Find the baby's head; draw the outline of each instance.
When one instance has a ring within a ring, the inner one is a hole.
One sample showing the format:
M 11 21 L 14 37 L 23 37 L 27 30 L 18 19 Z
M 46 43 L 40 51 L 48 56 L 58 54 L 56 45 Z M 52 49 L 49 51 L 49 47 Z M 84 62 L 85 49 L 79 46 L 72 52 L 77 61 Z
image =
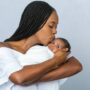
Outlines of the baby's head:
M 53 52 L 55 52 L 59 49 L 63 51 L 70 52 L 71 52 L 71 47 L 68 41 L 69 40 L 67 40 L 63 38 L 57 38 L 54 40 L 49 44 L 48 43 L 48 48 Z

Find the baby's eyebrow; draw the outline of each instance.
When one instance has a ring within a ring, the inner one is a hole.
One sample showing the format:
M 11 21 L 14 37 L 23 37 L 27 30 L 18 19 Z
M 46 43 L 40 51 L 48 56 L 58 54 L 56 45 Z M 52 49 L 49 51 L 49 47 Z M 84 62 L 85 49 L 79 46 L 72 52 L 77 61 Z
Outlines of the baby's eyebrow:
M 64 47 L 60 45 L 59 46 L 60 49 Z

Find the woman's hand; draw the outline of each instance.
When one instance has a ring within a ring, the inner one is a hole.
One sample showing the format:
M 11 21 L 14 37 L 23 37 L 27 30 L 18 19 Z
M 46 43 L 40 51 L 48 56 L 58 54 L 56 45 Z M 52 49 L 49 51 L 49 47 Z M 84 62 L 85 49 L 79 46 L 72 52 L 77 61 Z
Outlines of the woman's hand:
M 61 51 L 57 51 L 55 55 L 56 56 L 46 61 L 39 64 L 31 65 L 24 66 L 22 69 L 11 74 L 9 78 L 12 82 L 19 85 L 23 85 L 28 83 L 31 84 L 35 82 L 41 78 L 42 77 L 49 72 L 53 70 L 54 67 L 63 63 L 64 62 L 65 62 L 67 54 L 67 53 Z

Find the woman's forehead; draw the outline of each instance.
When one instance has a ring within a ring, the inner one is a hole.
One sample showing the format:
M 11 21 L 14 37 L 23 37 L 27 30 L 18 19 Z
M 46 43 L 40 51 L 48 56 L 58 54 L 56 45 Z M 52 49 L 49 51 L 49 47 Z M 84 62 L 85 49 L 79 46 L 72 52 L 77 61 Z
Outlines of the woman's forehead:
M 55 24 L 58 24 L 58 16 L 56 12 L 57 11 L 53 11 L 47 22 Z

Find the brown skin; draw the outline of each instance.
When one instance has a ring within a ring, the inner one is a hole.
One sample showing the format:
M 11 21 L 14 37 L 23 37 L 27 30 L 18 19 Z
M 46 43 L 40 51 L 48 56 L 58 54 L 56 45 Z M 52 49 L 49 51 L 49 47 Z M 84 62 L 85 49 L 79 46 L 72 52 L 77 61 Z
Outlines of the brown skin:
M 69 48 L 65 47 L 65 43 L 60 39 L 56 39 L 58 38 L 54 39 L 50 44 L 49 42 L 48 47 L 54 54 L 57 50 L 61 50 L 67 52 L 69 50 L 67 49 Z
M 52 71 L 54 67 L 58 65 L 62 65 L 63 62 L 65 62 L 66 58 L 68 54 L 69 53 L 67 53 L 63 51 L 59 51 L 59 50 L 55 53 L 55 57 L 54 57 L 51 59 L 40 64 L 32 65 L 24 66 L 23 69 L 18 71 L 11 74 L 9 78 L 12 82 L 19 85 L 23 85 L 24 83 L 28 83 L 29 81 L 29 85 L 30 84 L 37 81 L 38 80 L 40 80 L 40 78 L 44 78 L 45 74 L 46 75 L 48 76 L 48 72 L 49 74 L 51 70 Z M 40 29 L 37 33 L 30 37 L 26 39 L 20 40 L 21 41 L 2 42 L 0 43 L 0 47 L 8 47 L 16 50 L 22 53 L 26 53 L 27 50 L 31 47 L 37 44 L 38 43 L 45 45 L 46 45 L 50 44 L 48 43 L 52 41 L 53 37 L 55 37 L 57 24 L 58 22 L 58 17 L 56 12 L 53 12 L 46 23 L 41 30 Z M 71 63 L 69 64 L 68 62 L 67 67 L 68 65 L 67 69 L 67 73 L 65 69 L 67 68 L 66 67 L 64 64 L 62 67 L 63 68 L 59 70 L 59 74 L 60 72 L 62 76 L 65 73 L 65 77 L 67 76 L 71 76 L 72 74 L 73 73 L 73 74 L 81 70 L 81 64 L 78 63 L 80 62 L 74 62 L 72 59 L 73 63 L 72 65 Z M 55 80 L 56 75 L 54 76 L 53 74 L 52 79 L 53 80 Z M 57 77 L 61 78 L 63 77 L 59 75 L 59 77 L 57 73 Z M 49 77 L 48 79 L 45 79 L 45 81 L 49 81 Z M 72 66 L 72 70 L 73 72 L 71 72 L 71 64 Z M 77 69 L 75 68 L 73 67 L 77 67 Z M 64 70 L 63 72 L 61 71 Z M 44 82 L 44 79 L 43 80 Z
M 48 43 L 50 43 L 55 36 L 56 32 L 57 33 L 56 29 L 58 22 L 58 18 L 57 14 L 54 14 L 57 12 L 53 12 L 53 13 L 47 21 L 45 25 L 44 24 L 43 29 L 42 27 L 40 31 L 39 29 L 39 33 L 38 31 L 35 35 L 38 39 L 40 42 L 41 43 L 44 45 L 48 45 Z
M 68 61 L 61 65 L 57 67 L 58 68 L 54 70 L 43 76 L 39 81 L 40 82 L 50 81 L 55 80 L 62 79 L 66 77 L 70 77 L 70 76 L 74 75 L 82 70 L 82 66 L 78 60 L 79 59 L 74 58 L 76 57 L 72 57 L 68 59 Z

